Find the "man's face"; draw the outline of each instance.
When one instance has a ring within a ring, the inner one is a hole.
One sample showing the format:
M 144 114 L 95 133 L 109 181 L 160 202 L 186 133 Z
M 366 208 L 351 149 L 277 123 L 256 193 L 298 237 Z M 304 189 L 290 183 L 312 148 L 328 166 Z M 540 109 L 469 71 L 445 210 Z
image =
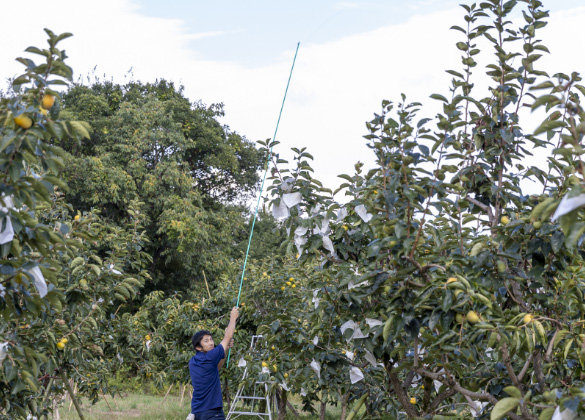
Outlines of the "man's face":
M 214 342 L 212 336 L 208 335 L 206 335 L 200 340 L 200 344 L 197 348 L 198 351 L 207 352 L 213 349 L 214 347 Z

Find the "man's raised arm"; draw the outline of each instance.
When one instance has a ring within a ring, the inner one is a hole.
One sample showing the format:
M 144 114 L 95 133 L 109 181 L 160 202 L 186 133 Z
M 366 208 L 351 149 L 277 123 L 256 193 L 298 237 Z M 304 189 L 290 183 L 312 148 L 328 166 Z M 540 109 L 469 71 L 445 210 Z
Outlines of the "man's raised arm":
M 227 328 L 226 328 L 224 337 L 221 342 L 221 344 L 226 354 L 234 334 L 236 323 L 236 321 L 239 316 L 239 309 L 235 306 L 231 311 L 230 316 L 230 320 Z

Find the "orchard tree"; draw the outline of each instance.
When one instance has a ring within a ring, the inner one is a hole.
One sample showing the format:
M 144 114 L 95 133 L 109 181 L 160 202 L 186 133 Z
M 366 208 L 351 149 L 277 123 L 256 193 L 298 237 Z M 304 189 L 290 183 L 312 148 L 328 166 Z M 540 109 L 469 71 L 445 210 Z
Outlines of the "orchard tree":
M 0 101 L 0 181 L 2 208 L 0 243 L 0 382 L 0 416 L 10 418 L 40 417 L 52 410 L 54 400 L 67 389 L 83 419 L 73 388 L 75 383 L 80 393 L 94 399 L 107 390 L 107 379 L 116 366 L 116 358 L 107 351 L 108 343 L 114 340 L 112 322 L 120 305 L 136 296 L 140 287 L 149 276 L 144 270 L 149 258 L 141 250 L 145 243 L 140 202 L 130 203 L 124 229 L 105 225 L 97 212 L 80 212 L 67 203 L 65 197 L 66 185 L 59 175 L 65 153 L 55 144 L 65 141 L 79 142 L 89 137 L 90 129 L 86 123 L 59 120 L 60 96 L 55 88 L 72 80 L 72 70 L 65 64 L 66 54 L 56 46 L 71 34 L 56 35 L 48 29 L 48 49 L 28 48 L 27 52 L 42 57 L 45 63 L 37 64 L 30 58 L 17 59 L 26 67 L 25 73 L 12 81 L 13 92 Z
M 333 194 L 312 177 L 311 156 L 306 150 L 296 150 L 296 167 L 288 169 L 279 161 L 270 191 L 274 213 L 288 227 L 288 250 L 299 253 L 300 263 L 310 267 L 321 266 L 326 275 L 312 277 L 307 288 L 318 290 L 315 296 L 335 310 L 315 313 L 312 327 L 326 329 L 336 317 L 356 348 L 367 350 L 384 369 L 378 391 L 367 396 L 371 415 L 387 412 L 412 418 L 453 416 L 465 419 L 489 414 L 492 419 L 539 419 L 583 417 L 583 309 L 583 232 L 583 171 L 581 145 L 585 120 L 580 97 L 585 91 L 577 74 L 550 76 L 536 67 L 541 54 L 549 52 L 537 35 L 549 16 L 538 0 L 489 1 L 465 6 L 464 26 L 452 26 L 461 36 L 462 69 L 448 71 L 453 77 L 448 94 L 432 94 L 443 110 L 432 119 L 418 117 L 420 103 L 382 101 L 382 110 L 367 125 L 366 141 L 376 156 L 377 167 L 367 171 L 359 163 L 353 175 L 343 175 L 344 204 L 335 201 Z M 474 88 L 480 45 L 487 45 L 496 58 L 485 67 L 491 84 L 485 97 Z M 526 109 L 545 107 L 547 118 L 531 135 L 523 125 Z M 551 151 L 545 165 L 536 163 L 531 156 L 538 147 Z M 540 184 L 542 193 L 526 193 L 527 183 Z M 518 25 L 511 20 L 512 13 L 525 19 Z M 336 355 L 336 349 L 329 348 L 328 356 Z M 548 94 L 536 97 L 543 88 Z

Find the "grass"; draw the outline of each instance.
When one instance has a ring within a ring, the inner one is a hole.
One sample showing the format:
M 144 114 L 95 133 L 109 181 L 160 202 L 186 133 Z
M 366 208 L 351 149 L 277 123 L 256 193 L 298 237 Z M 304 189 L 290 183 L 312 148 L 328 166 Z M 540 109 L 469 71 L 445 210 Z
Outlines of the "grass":
M 102 399 L 93 406 L 88 400 L 82 400 L 82 410 L 86 420 L 128 420 L 135 419 L 152 420 L 185 419 L 190 411 L 190 396 L 186 394 L 181 407 L 180 396 L 170 394 L 165 401 L 163 396 L 137 393 L 129 393 L 122 398 L 118 396 L 114 399 L 107 395 L 107 403 Z M 79 418 L 73 405 L 69 408 L 69 399 L 59 409 L 61 420 L 75 420 Z M 328 407 L 327 414 L 327 420 L 339 419 L 340 407 Z M 313 419 L 318 418 L 318 414 L 314 415 L 300 413 L 300 407 L 294 399 L 292 403 L 301 415 L 300 420 Z M 289 412 L 286 420 L 299 420 Z M 258 417 L 242 416 L 238 419 L 258 419 Z M 228 407 L 223 408 L 227 416 Z M 273 419 L 277 418 L 273 414 Z
M 86 420 L 127 420 L 134 419 L 155 420 L 178 419 L 185 419 L 190 412 L 189 399 L 185 398 L 181 407 L 180 404 L 180 397 L 176 395 L 169 395 L 163 404 L 164 396 L 152 395 L 148 395 L 137 393 L 126 394 L 123 398 L 118 397 L 113 399 L 109 396 L 106 397 L 109 405 L 102 399 L 93 405 L 87 400 L 82 400 L 82 410 Z M 76 420 L 79 418 L 74 406 L 69 409 L 69 400 L 60 407 L 59 411 L 61 420 Z

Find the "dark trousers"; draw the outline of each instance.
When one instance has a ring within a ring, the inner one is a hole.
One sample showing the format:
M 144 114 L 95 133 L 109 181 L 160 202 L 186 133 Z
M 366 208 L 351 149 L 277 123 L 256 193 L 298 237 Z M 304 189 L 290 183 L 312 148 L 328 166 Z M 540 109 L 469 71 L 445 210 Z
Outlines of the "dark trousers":
M 225 420 L 225 416 L 223 410 L 223 408 L 214 408 L 216 409 L 207 410 L 202 412 L 196 413 L 195 414 L 195 420 Z

